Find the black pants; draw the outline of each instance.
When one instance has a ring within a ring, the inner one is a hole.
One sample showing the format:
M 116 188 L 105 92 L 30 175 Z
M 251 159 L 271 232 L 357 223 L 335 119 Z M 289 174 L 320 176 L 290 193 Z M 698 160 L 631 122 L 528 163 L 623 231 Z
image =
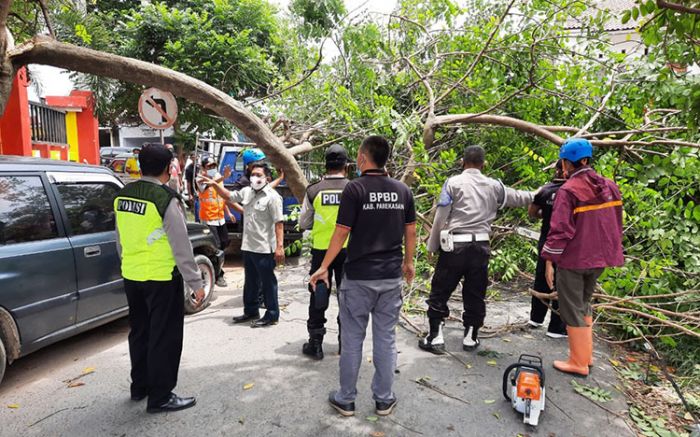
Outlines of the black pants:
M 540 257 L 537 264 L 533 289 L 538 292 L 549 293 L 552 291 L 546 283 L 545 274 L 545 269 L 546 261 Z M 533 296 L 531 302 L 530 320 L 539 323 L 543 323 L 549 308 L 543 301 Z M 566 333 L 566 325 L 557 313 L 552 310 L 550 318 L 550 322 L 547 331 L 562 334 Z M 559 309 L 559 300 L 548 301 L 554 311 Z
M 208 227 L 216 240 L 216 244 L 219 249 L 224 250 L 228 247 L 229 243 L 229 239 L 228 232 L 226 225 L 211 225 L 207 224 Z
M 227 248 L 229 244 L 229 240 L 228 231 L 226 225 L 211 225 L 207 225 L 215 239 L 218 248 L 223 251 Z M 224 275 L 224 271 L 222 267 L 219 272 L 219 274 L 216 279 L 218 279 Z
M 475 242 L 471 243 L 455 243 L 453 252 L 440 251 L 438 260 L 431 283 L 431 292 L 427 301 L 428 305 L 428 318 L 443 320 L 449 316 L 448 300 L 460 281 L 464 280 L 462 289 L 463 305 L 463 313 L 462 317 L 464 326 L 473 326 L 478 328 L 482 326 L 486 312 L 484 299 L 488 283 L 488 266 L 490 255 L 490 247 L 488 242 Z
M 259 313 L 259 291 L 261 286 L 266 310 L 264 319 L 276 321 L 279 319 L 278 288 L 278 283 L 274 270 L 276 266 L 276 262 L 272 253 L 256 253 L 248 251 L 243 251 L 244 267 L 245 276 L 243 293 L 244 309 L 244 314 L 252 316 Z
M 148 406 L 159 406 L 168 399 L 177 382 L 183 342 L 184 316 L 184 284 L 181 276 L 177 274 L 171 281 L 132 281 L 124 278 L 125 290 L 129 308 L 130 333 L 128 338 L 131 362 L 131 393 L 137 395 L 148 394 Z
M 315 305 L 315 293 L 310 292 L 309 317 L 307 321 L 307 327 L 310 337 L 322 338 L 326 334 L 325 324 L 327 320 L 325 317 L 325 313 L 328 308 L 328 305 L 321 309 L 317 309 Z M 343 267 L 346 257 L 346 252 L 344 248 L 338 254 L 329 267 L 328 272 L 331 286 L 335 276 L 336 288 L 337 292 L 339 292 L 341 284 L 343 272 Z M 327 250 L 312 249 L 311 254 L 312 255 L 311 262 L 310 274 L 312 274 L 320 267 Z M 338 325 L 340 331 L 340 321 L 338 316 Z

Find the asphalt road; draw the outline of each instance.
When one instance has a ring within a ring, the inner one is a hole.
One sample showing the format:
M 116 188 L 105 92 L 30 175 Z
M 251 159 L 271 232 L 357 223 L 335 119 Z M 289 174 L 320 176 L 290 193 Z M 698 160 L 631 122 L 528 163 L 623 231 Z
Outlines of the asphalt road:
M 461 351 L 462 328 L 455 322 L 448 323 L 447 346 L 454 354 L 437 357 L 417 349 L 417 339 L 408 325 L 397 328 L 399 352 L 395 391 L 400 401 L 392 417 L 377 418 L 369 389 L 372 373 L 370 332 L 365 343 L 365 357 L 358 386 L 357 413 L 354 418 L 342 418 L 325 403 L 329 391 L 336 388 L 338 359 L 335 323 L 330 322 L 323 362 L 313 362 L 299 353 L 306 336 L 305 324 L 308 293 L 304 284 L 307 266 L 287 267 L 280 273 L 281 324 L 262 330 L 231 324 L 231 317 L 241 313 L 242 268 L 234 262 L 227 267 L 228 288 L 218 290 L 211 307 L 186 319 L 184 348 L 177 394 L 197 396 L 198 406 L 178 413 L 152 415 L 145 413 L 145 402 L 129 401 L 129 360 L 126 339 L 128 332 L 127 320 L 120 320 L 20 359 L 10 367 L 0 389 L 0 436 L 187 436 L 191 435 L 314 436 L 526 436 L 625 436 L 634 434 L 618 416 L 626 413 L 625 397 L 616 389 L 617 379 L 603 352 L 596 351 L 597 363 L 588 379 L 578 381 L 611 391 L 613 400 L 599 406 L 572 391 L 571 378 L 551 369 L 551 360 L 565 356 L 567 341 L 547 339 L 542 331 L 518 330 L 483 339 L 481 349 L 493 351 L 488 357 Z M 526 426 L 501 395 L 502 371 L 522 353 L 540 354 L 545 360 L 547 404 L 538 428 Z M 501 301 L 489 303 L 488 327 L 494 328 L 508 322 L 527 320 L 528 304 L 524 294 L 504 294 Z M 426 324 L 420 317 L 411 320 L 420 327 Z M 433 389 L 416 383 L 420 379 L 429 383 Z M 329 320 L 335 320 L 336 308 L 334 304 Z

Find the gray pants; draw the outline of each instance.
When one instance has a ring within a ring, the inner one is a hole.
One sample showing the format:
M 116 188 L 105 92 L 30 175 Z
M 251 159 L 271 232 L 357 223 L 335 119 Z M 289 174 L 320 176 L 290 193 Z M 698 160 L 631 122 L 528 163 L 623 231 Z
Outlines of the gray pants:
M 592 315 L 591 299 L 596 287 L 597 280 L 604 270 L 603 268 L 587 269 L 570 269 L 558 268 L 556 278 L 556 289 L 558 293 L 560 316 L 566 325 L 574 327 L 584 327 L 587 325 L 583 317 Z
M 345 277 L 342 281 L 341 290 L 339 296 L 340 322 L 343 328 L 341 332 L 342 350 L 340 360 L 340 389 L 336 395 L 336 401 L 343 403 L 353 402 L 357 394 L 356 386 L 362 359 L 362 349 L 370 314 L 372 315 L 373 361 L 375 372 L 372 384 L 373 397 L 376 401 L 389 402 L 395 398 L 392 388 L 397 354 L 395 329 L 399 316 L 402 303 L 401 288 L 401 278 L 378 280 L 350 280 Z

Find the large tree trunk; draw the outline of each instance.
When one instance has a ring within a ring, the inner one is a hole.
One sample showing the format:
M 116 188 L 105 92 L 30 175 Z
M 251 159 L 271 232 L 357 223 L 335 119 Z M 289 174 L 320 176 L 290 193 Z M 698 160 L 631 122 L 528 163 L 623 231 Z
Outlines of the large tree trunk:
M 164 67 L 142 61 L 59 42 L 50 38 L 36 36 L 31 41 L 7 52 L 8 57 L 16 68 L 31 63 L 49 65 L 74 71 L 102 76 L 146 86 L 152 86 L 167 91 L 211 110 L 230 121 L 263 150 L 273 165 L 284 170 L 287 183 L 297 199 L 303 199 L 307 183 L 306 179 L 294 157 L 281 141 L 265 124 L 262 120 L 227 94 L 199 80 Z
M 2 0 L 0 3 L 0 115 L 4 113 L 5 107 L 11 91 L 15 72 L 14 68 L 10 60 L 6 56 L 6 52 L 14 47 L 14 43 L 13 38 L 6 25 L 12 2 L 11 0 Z

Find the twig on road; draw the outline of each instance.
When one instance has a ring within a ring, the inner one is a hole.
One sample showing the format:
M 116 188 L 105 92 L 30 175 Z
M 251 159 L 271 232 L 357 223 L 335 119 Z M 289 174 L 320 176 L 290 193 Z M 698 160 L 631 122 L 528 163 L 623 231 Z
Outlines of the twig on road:
M 401 311 L 400 316 L 408 325 L 410 325 L 415 331 L 415 335 L 420 336 L 421 335 L 423 331 L 419 328 L 402 312 Z
M 546 395 L 546 400 L 553 405 L 566 416 L 571 420 L 574 421 L 574 419 L 553 401 L 549 395 Z
M 433 385 L 423 378 L 420 378 L 412 381 L 422 386 L 430 389 L 442 395 L 452 399 L 456 400 L 470 406 L 470 404 L 468 401 L 459 397 L 452 395 Z
M 87 404 L 83 406 L 70 408 L 64 408 L 56 411 L 40 419 L 28 426 L 28 427 L 32 427 L 53 416 L 61 412 L 68 410 L 78 410 L 87 408 Z
M 393 423 L 407 430 L 420 435 L 423 435 L 423 433 L 407 426 L 402 424 L 399 422 L 395 420 L 390 417 L 387 417 L 388 420 Z

